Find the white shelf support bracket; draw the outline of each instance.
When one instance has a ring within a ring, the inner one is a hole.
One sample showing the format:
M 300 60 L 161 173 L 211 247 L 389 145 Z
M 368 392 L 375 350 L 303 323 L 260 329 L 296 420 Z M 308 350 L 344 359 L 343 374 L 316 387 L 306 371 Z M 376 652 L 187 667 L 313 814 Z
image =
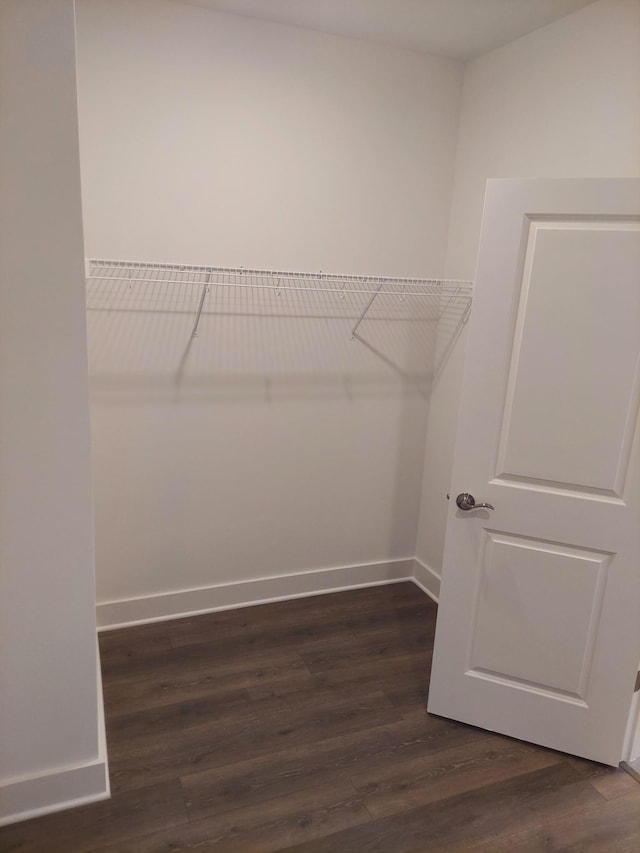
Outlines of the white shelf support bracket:
M 381 282 L 365 306 L 360 316 L 352 329 L 351 334 L 351 340 L 355 340 L 357 330 L 367 314 L 376 298 L 380 292 L 385 282 Z
M 208 294 L 210 287 L 211 274 L 207 273 L 204 285 L 203 286 L 195 321 L 192 331 L 192 338 L 195 338 L 199 336 L 199 324 L 205 300 L 207 294 Z

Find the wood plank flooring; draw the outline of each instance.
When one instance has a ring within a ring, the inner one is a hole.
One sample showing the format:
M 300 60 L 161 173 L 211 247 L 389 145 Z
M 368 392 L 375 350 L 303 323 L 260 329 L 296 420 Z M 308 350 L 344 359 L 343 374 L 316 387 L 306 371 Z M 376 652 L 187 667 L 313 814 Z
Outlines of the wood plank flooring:
M 49 853 L 165 853 L 183 851 L 222 853 L 375 853 L 417 853 L 421 851 L 640 851 L 640 785 L 625 773 L 426 714 L 425 705 L 437 607 L 411 583 L 402 583 L 201 616 L 101 634 L 100 639 L 113 799 L 0 829 L 0 850 Z

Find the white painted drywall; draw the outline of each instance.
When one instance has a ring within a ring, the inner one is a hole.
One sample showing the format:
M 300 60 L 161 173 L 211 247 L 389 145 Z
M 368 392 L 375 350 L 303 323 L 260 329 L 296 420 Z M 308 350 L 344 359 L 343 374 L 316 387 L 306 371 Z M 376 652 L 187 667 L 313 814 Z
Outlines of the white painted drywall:
M 12 812 L 56 805 L 55 797 L 68 789 L 58 780 L 52 801 L 45 782 L 30 788 L 29 780 L 97 763 L 99 753 L 95 621 L 95 588 L 90 474 L 90 444 L 76 89 L 73 0 L 4 0 L 0 5 L 0 322 L 0 750 L 0 821 L 12 818 Z M 88 792 L 75 788 L 74 797 Z
M 409 51 L 241 18 L 164 0 L 82 0 L 78 4 L 80 134 L 87 255 L 97 257 L 389 275 L 441 275 L 443 271 L 462 70 L 461 64 Z M 332 320 L 207 318 L 180 369 L 188 339 L 189 317 L 90 311 L 93 399 L 92 412 L 99 603 L 308 571 L 414 557 L 428 397 L 419 394 L 370 349 L 349 340 L 349 322 Z M 417 374 L 429 373 L 435 329 L 372 323 L 362 333 L 386 357 Z
M 466 65 L 447 256 L 447 275 L 457 277 L 473 277 L 479 238 L 485 182 L 492 177 L 636 177 L 640 175 L 640 2 L 636 0 L 601 0 L 565 18 L 471 62 Z M 462 338 L 433 387 L 428 429 L 417 557 L 438 572 L 441 568 L 447 507 L 445 495 L 449 489 L 464 347 Z M 471 487 L 467 484 L 453 484 L 460 490 Z

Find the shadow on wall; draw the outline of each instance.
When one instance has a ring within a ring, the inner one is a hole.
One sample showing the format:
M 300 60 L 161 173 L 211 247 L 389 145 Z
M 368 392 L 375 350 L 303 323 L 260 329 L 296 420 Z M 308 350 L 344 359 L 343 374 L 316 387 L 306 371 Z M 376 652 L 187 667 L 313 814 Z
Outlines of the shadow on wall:
M 468 302 L 448 295 L 422 296 L 400 293 L 379 293 L 354 335 L 353 330 L 369 298 L 354 292 L 277 289 L 210 284 L 195 335 L 193 331 L 203 293 L 203 283 L 186 280 L 182 281 L 134 280 L 106 277 L 89 280 L 87 291 L 88 327 L 92 396 L 102 403 L 194 402 L 330 398 L 416 396 L 426 399 L 466 318 Z

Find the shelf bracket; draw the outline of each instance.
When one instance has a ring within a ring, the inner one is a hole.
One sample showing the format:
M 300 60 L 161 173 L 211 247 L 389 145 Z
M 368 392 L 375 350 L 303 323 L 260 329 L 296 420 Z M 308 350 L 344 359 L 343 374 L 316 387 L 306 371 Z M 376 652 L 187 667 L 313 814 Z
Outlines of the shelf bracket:
M 355 340 L 357 330 L 371 307 L 376 298 L 380 292 L 385 282 L 381 282 L 378 286 L 377 290 L 373 294 L 364 308 L 360 316 L 352 329 L 351 334 L 351 340 Z
M 192 331 L 192 338 L 199 337 L 199 324 L 206 296 L 209 291 L 210 287 L 211 273 L 207 273 L 201 296 L 194 325 Z

